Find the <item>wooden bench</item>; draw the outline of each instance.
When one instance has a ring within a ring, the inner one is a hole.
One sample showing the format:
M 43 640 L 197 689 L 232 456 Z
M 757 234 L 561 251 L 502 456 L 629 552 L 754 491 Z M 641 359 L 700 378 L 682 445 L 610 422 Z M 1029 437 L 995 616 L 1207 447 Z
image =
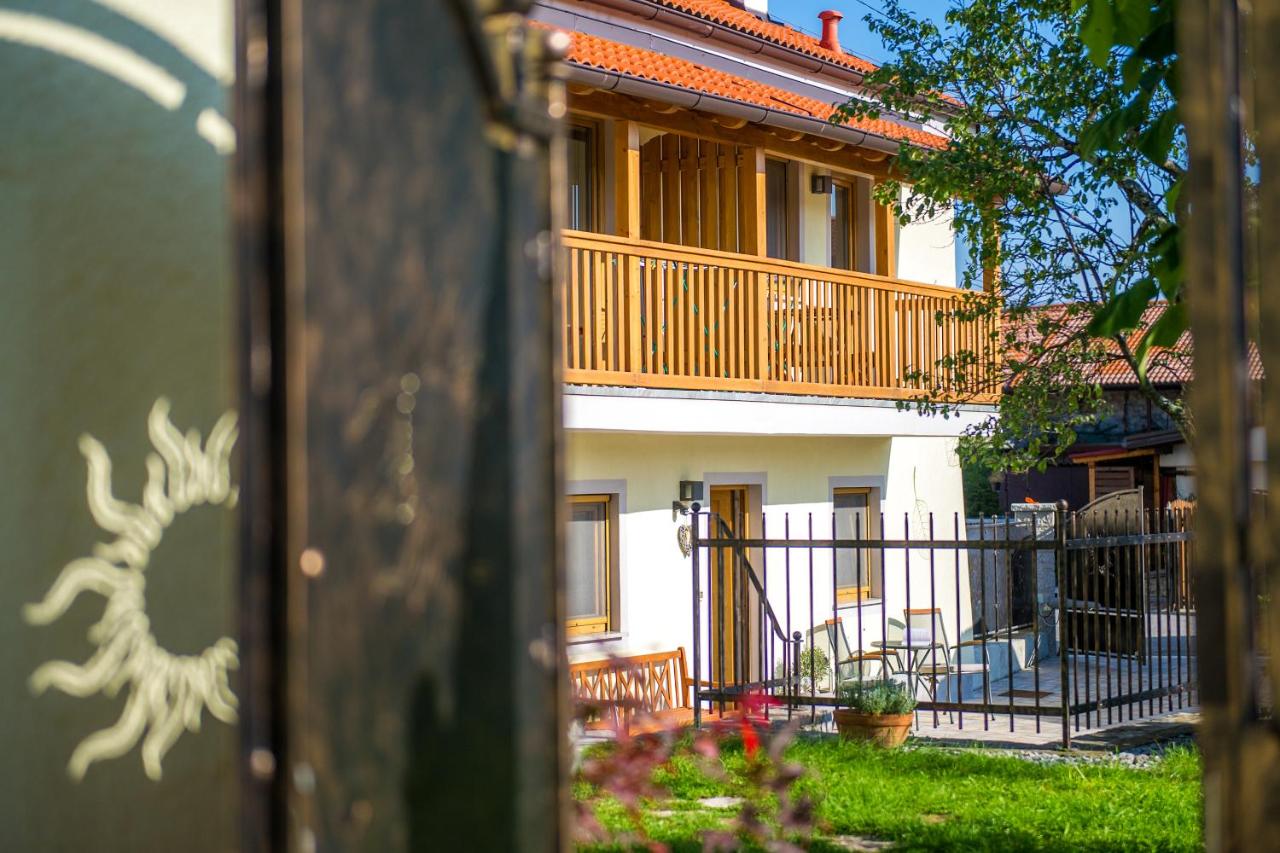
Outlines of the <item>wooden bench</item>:
M 587 730 L 614 730 L 637 734 L 650 733 L 691 725 L 693 721 L 692 693 L 695 682 L 689 676 L 685 652 L 682 647 L 669 651 L 571 663 L 569 676 L 573 701 L 596 706 L 600 710 L 587 719 Z M 702 719 L 709 722 L 720 718 L 717 713 L 704 709 Z

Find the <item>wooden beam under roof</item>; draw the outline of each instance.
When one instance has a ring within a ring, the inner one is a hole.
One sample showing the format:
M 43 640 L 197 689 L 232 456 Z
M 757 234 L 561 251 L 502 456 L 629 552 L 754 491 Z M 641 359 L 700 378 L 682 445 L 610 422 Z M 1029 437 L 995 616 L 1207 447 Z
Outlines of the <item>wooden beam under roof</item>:
M 814 134 L 801 134 L 798 140 L 789 141 L 760 126 L 747 125 L 734 129 L 727 128 L 709 114 L 690 110 L 668 114 L 658 113 L 648 108 L 648 103 L 629 96 L 597 90 L 587 94 L 569 94 L 568 101 L 570 110 L 578 114 L 633 121 L 652 128 L 730 144 L 761 147 L 771 154 L 836 170 L 866 175 L 875 178 L 899 177 L 893 166 L 896 157 L 885 152 L 848 145 L 837 151 L 825 151 L 805 140 L 828 139 Z

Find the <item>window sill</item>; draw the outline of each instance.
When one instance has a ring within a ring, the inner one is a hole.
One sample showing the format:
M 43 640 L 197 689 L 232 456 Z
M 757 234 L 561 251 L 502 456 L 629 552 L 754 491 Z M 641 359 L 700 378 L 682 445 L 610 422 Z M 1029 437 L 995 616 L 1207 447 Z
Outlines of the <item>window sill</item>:
M 618 640 L 624 637 L 623 633 L 615 631 L 604 632 L 591 634 L 581 634 L 568 636 L 566 640 L 568 646 Z
M 860 601 L 862 607 L 881 606 L 884 600 L 878 598 L 865 598 Z M 841 603 L 836 607 L 840 610 L 856 610 L 859 605 L 859 601 L 849 601 L 851 602 Z

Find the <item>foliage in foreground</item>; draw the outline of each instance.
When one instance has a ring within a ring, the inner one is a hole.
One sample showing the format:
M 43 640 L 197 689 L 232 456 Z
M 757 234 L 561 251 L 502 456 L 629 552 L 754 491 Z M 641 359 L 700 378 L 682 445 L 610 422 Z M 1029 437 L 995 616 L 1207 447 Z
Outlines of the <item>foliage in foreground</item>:
M 1092 765 L 1046 765 L 968 750 L 913 749 L 889 751 L 823 737 L 794 742 L 782 759 L 804 768 L 804 774 L 794 786 L 794 796 L 814 799 L 817 831 L 807 845 L 812 850 L 839 850 L 842 835 L 894 842 L 894 850 L 1037 851 L 1118 850 L 1192 851 L 1201 849 L 1199 758 L 1191 749 L 1172 750 L 1154 770 Z M 741 746 L 724 748 L 718 762 L 724 773 L 709 777 L 686 741 L 653 776 L 669 796 L 645 802 L 639 818 L 648 837 L 674 851 L 704 850 L 704 834 L 723 830 L 734 819 L 735 811 L 702 806 L 697 801 L 714 796 L 750 796 L 749 761 Z M 618 829 L 631 825 L 622 808 L 599 795 L 596 787 L 580 783 L 574 792 L 580 800 L 594 801 L 601 823 Z M 743 849 L 776 849 L 766 844 L 745 844 Z M 591 850 L 626 849 L 618 846 L 593 846 Z

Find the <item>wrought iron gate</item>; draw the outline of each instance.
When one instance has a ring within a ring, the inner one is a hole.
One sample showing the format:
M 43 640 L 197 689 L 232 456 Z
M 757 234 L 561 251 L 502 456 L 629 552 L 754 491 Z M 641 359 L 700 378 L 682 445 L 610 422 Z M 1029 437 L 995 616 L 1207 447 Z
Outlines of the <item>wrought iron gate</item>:
M 695 716 L 712 707 L 719 713 L 754 693 L 769 697 L 779 714 L 806 713 L 813 722 L 840 702 L 838 688 L 850 682 L 884 677 L 906 682 L 918 695 L 917 725 L 990 729 L 1004 719 L 1012 731 L 1017 717 L 1029 720 L 1038 733 L 1048 720 L 1060 728 L 1064 747 L 1077 732 L 1193 706 L 1196 665 L 1194 603 L 1182 595 L 1191 538 L 1190 512 L 1171 509 L 1100 526 L 1091 514 L 1068 512 L 1060 506 L 1031 517 L 1031 536 L 1013 538 L 1011 521 L 1005 518 L 1003 535 L 987 536 L 999 523 L 982 524 L 979 539 L 962 538 L 960 518 L 949 517 L 944 537 L 933 515 L 878 519 L 874 532 L 856 529 L 853 538 L 836 538 L 834 517 L 762 516 L 759 536 L 733 536 L 733 528 L 715 513 L 696 511 L 692 549 Z M 724 609 L 705 606 L 704 589 L 740 589 L 737 617 L 759 628 L 751 633 L 734 630 Z M 969 556 L 1001 553 L 1005 583 L 991 585 L 969 583 Z M 853 563 L 856 588 L 872 592 L 852 599 L 841 594 L 839 566 Z M 1031 589 L 1035 604 L 1026 622 L 1013 619 L 1014 598 L 1018 589 Z M 985 629 L 975 613 L 1007 613 L 996 630 Z

